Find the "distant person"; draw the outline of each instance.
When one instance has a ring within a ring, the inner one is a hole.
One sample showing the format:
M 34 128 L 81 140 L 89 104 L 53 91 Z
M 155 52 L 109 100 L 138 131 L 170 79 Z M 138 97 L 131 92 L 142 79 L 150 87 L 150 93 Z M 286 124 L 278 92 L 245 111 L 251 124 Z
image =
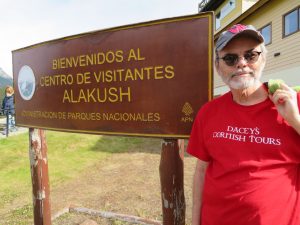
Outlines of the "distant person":
M 238 24 L 223 32 L 216 43 L 215 54 L 215 67 L 225 84 L 229 87 L 230 91 L 204 105 L 200 110 L 195 120 L 189 142 L 188 152 L 198 159 L 194 177 L 192 225 L 300 225 L 300 94 L 283 84 L 272 94 L 268 91 L 268 86 L 261 81 L 263 71 L 266 61 L 266 51 L 263 35 L 252 26 Z
M 15 115 L 14 98 L 14 91 L 13 87 L 9 86 L 7 86 L 5 90 L 5 96 L 2 103 L 2 111 L 4 115 L 8 116 L 8 127 L 10 132 L 16 131 L 15 122 Z M 3 134 L 6 134 L 6 130 L 4 130 Z

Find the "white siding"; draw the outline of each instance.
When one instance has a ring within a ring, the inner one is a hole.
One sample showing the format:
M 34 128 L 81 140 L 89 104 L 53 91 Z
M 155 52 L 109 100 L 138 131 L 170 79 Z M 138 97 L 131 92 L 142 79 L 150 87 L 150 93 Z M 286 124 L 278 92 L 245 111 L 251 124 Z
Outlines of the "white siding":
M 277 78 L 285 79 L 289 80 L 288 76 L 292 74 L 285 74 L 287 73 L 282 71 L 290 70 L 295 72 L 298 70 L 293 70 L 293 68 L 299 68 L 300 64 L 300 31 L 287 37 L 283 38 L 283 15 L 300 5 L 300 1 L 298 0 L 281 1 L 275 0 L 271 0 L 260 9 L 259 9 L 245 20 L 243 22 L 248 24 L 252 24 L 258 28 L 260 28 L 267 24 L 271 22 L 272 24 L 272 43 L 267 46 L 268 51 L 267 62 L 266 67 L 264 71 L 264 75 L 275 78 L 274 76 L 281 76 Z M 295 81 L 300 85 L 300 70 L 299 73 L 299 79 Z M 280 55 L 276 57 L 273 55 L 276 53 L 280 53 Z
M 282 37 L 283 33 L 283 15 L 300 5 L 300 0 L 291 0 L 287 1 L 279 0 L 270 0 L 270 1 L 257 10 L 245 19 L 239 23 L 247 24 L 251 24 L 259 29 L 266 25 L 270 23 L 272 24 L 272 43 L 266 46 L 268 50 L 267 63 L 263 75 L 263 80 L 267 80 L 271 78 L 280 78 L 286 81 L 294 82 L 289 85 L 300 85 L 300 31 L 289 36 L 284 38 Z M 224 90 L 224 85 L 219 76 L 215 73 L 214 83 L 215 87 L 215 93 L 218 93 Z M 273 55 L 276 53 L 280 53 L 280 55 L 276 57 Z

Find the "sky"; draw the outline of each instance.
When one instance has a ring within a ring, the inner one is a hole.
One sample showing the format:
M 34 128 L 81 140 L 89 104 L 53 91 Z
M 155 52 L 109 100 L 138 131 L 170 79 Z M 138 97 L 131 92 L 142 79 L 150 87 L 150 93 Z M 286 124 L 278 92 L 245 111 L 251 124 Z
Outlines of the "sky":
M 166 18 L 196 14 L 198 11 L 198 5 L 201 0 L 0 0 L 1 11 L 0 12 L 0 67 L 7 73 L 12 76 L 12 56 L 11 51 L 31 45 L 46 41 L 91 31 L 100 30 L 108 28 Z

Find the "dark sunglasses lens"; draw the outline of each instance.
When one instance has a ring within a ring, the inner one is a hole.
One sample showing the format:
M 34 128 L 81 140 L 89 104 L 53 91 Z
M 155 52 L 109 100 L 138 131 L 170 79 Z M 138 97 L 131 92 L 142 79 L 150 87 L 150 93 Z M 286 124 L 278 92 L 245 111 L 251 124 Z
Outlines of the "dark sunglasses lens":
M 250 53 L 246 53 L 244 56 L 244 57 L 246 61 L 252 63 L 250 62 L 255 62 L 258 58 L 259 54 L 258 56 L 258 53 L 254 52 L 248 52 Z
M 224 62 L 229 66 L 233 66 L 237 61 L 238 59 L 238 55 L 227 55 L 223 57 Z

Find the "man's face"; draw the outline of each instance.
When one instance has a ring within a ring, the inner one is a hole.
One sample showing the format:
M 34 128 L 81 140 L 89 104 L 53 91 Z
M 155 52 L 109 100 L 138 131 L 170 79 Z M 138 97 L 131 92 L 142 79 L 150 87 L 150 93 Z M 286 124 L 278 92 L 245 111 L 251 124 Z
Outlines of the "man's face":
M 245 37 L 239 37 L 232 40 L 227 44 L 225 48 L 218 53 L 218 58 L 220 58 L 216 60 L 216 68 L 223 81 L 227 85 L 232 89 L 245 89 L 258 84 L 265 64 L 265 60 L 261 54 L 262 50 L 258 41 L 251 38 Z

